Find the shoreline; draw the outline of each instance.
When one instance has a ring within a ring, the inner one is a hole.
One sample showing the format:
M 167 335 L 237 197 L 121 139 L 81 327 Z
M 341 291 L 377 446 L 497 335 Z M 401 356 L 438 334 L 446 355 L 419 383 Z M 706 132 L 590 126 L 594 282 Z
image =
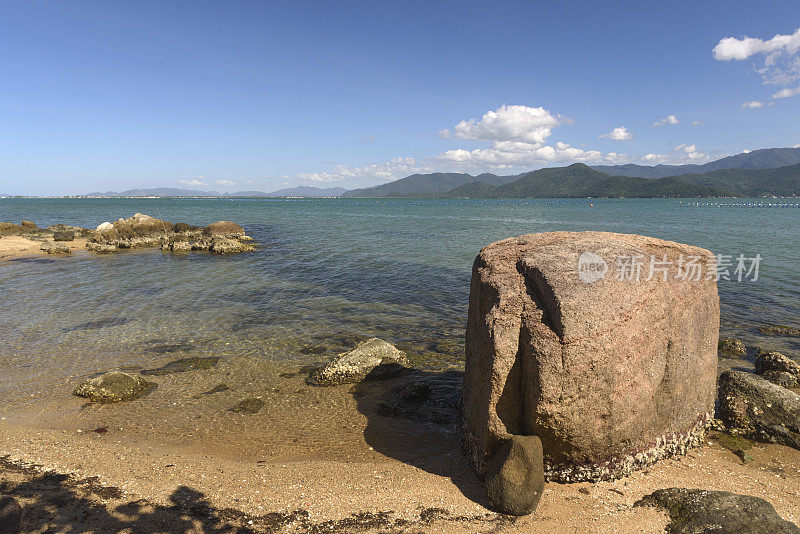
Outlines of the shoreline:
M 53 257 L 61 257 L 68 256 L 76 252 L 87 252 L 86 246 L 88 239 L 76 236 L 73 241 L 61 241 L 60 243 L 69 247 L 71 254 L 50 254 L 40 249 L 42 241 L 33 240 L 23 236 L 13 235 L 0 236 L 0 262 L 16 259 L 30 257 L 48 256 Z

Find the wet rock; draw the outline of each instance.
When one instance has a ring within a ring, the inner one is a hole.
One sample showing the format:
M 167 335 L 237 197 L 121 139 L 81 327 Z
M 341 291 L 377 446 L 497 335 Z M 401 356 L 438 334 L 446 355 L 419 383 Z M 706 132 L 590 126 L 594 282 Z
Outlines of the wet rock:
M 715 258 L 708 250 L 647 237 L 603 232 L 551 232 L 503 240 L 485 247 L 475 260 L 471 284 L 466 343 L 466 375 L 464 389 L 464 441 L 477 473 L 482 474 L 498 446 L 512 435 L 538 435 L 544 446 L 546 472 L 550 479 L 569 482 L 615 478 L 700 444 L 713 415 L 716 388 L 719 300 L 715 281 L 702 277 L 698 280 L 678 276 L 679 258 L 699 257 L 702 264 L 714 266 Z M 640 256 L 643 276 L 632 280 L 616 276 L 617 259 Z M 647 280 L 651 267 L 658 274 Z
M 30 231 L 29 229 L 17 224 L 11 223 L 0 222 L 0 236 L 13 235 L 20 235 Z
M 259 398 L 250 398 L 242 401 L 229 409 L 229 411 L 236 413 L 241 413 L 251 415 L 258 413 L 262 409 L 264 405 L 264 401 Z
M 19 225 L 28 230 L 38 230 L 37 226 L 34 222 L 26 220 L 23 220 Z
M 189 358 L 185 358 L 173 361 L 166 364 L 160 368 L 142 370 L 141 374 L 148 376 L 159 376 L 196 370 L 206 370 L 216 366 L 220 358 L 218 357 L 193 357 Z
M 765 326 L 759 327 L 759 331 L 764 334 L 774 336 L 800 337 L 800 328 L 792 327 L 781 325 L 767 325 Z
M 212 238 L 209 250 L 213 253 L 218 254 L 229 254 L 250 251 L 255 248 L 251 245 L 238 240 L 225 237 L 220 237 L 216 236 Z
M 147 381 L 138 376 L 118 371 L 113 371 L 85 381 L 74 390 L 73 395 L 88 398 L 91 402 L 108 403 L 133 400 L 141 397 L 149 393 L 156 388 L 156 384 Z
M 188 223 L 176 223 L 173 228 L 173 231 L 177 233 L 193 232 L 201 230 L 199 227 L 187 224 Z
M 800 528 L 780 517 L 769 502 L 761 498 L 727 492 L 680 488 L 671 488 L 658 490 L 636 502 L 634 506 L 648 506 L 661 508 L 667 511 L 671 521 L 666 530 L 669 534 L 695 534 L 709 532 L 724 534 L 800 534 Z
M 0 499 L 0 534 L 19 534 L 21 530 L 22 509 L 18 502 L 11 496 L 2 496 Z
M 108 327 L 124 325 L 130 321 L 130 319 L 122 317 L 114 317 L 110 318 L 107 318 L 91 321 L 68 327 L 62 328 L 61 332 L 68 332 L 80 330 L 94 330 Z
M 40 249 L 48 254 L 69 254 L 71 251 L 68 245 L 52 242 L 46 241 L 41 244 Z
M 505 514 L 520 516 L 532 513 L 536 508 L 543 493 L 545 480 L 544 475 L 542 444 L 537 436 L 522 436 L 514 435 L 499 447 L 490 461 L 486 471 L 485 484 L 486 494 L 493 509 Z
M 463 384 L 463 373 L 456 371 L 447 371 L 442 373 L 414 378 L 409 382 L 393 388 L 390 398 L 379 403 L 376 407 L 377 413 L 387 416 L 393 416 L 445 425 L 451 425 L 460 422 L 461 391 Z
M 800 364 L 792 359 L 778 352 L 769 350 L 759 350 L 757 354 L 757 358 L 755 362 L 755 372 L 771 382 L 784 387 L 797 387 L 800 382 Z
M 746 354 L 746 345 L 742 340 L 734 338 L 719 338 L 718 349 L 719 351 L 727 354 L 742 356 Z
M 185 241 L 173 241 L 162 245 L 162 250 L 167 250 L 176 253 L 189 253 L 192 249 L 192 243 Z
M 238 238 L 245 235 L 244 229 L 236 223 L 228 221 L 217 221 L 219 222 L 212 223 L 203 228 L 203 234 L 210 236 L 218 236 L 232 238 Z
M 54 241 L 73 241 L 75 238 L 75 232 L 72 230 L 57 230 L 53 232 L 53 237 Z
M 117 252 L 119 250 L 116 245 L 101 243 L 93 242 L 89 241 L 86 245 L 87 250 L 98 253 L 104 254 Z
M 308 347 L 304 347 L 299 350 L 300 354 L 311 355 L 316 355 L 323 354 L 327 351 L 327 347 L 323 346 L 312 346 Z
M 398 375 L 406 370 L 405 366 L 407 362 L 405 355 L 390 343 L 377 338 L 372 338 L 360 344 L 350 351 L 340 354 L 322 368 L 311 372 L 306 381 L 309 385 L 320 386 L 329 386 L 357 382 L 364 379 L 380 379 Z
M 781 444 L 800 450 L 800 396 L 790 390 L 774 384 L 759 376 L 751 373 L 728 370 L 719 376 L 719 395 L 720 417 L 727 427 L 755 440 Z

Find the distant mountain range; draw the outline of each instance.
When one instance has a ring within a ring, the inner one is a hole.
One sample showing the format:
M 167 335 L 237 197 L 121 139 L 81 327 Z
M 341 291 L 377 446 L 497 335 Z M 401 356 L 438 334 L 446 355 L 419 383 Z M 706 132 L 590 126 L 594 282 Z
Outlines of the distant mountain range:
M 422 196 L 434 195 L 440 193 L 445 193 L 457 187 L 474 182 L 479 182 L 491 185 L 501 185 L 515 180 L 518 176 L 498 176 L 490 173 L 486 173 L 476 176 L 460 173 L 434 173 L 430 174 L 416 174 L 388 183 L 369 188 L 350 190 L 340 196 L 361 198 L 372 197 L 383 197 Z
M 269 193 L 258 191 L 242 191 L 231 193 L 221 193 L 213 191 L 204 191 L 187 189 L 173 188 L 133 189 L 120 192 L 94 192 L 81 196 L 90 197 L 259 197 L 263 198 L 282 197 L 338 197 L 347 190 L 340 187 L 320 188 L 305 186 L 291 188 L 283 189 Z
M 736 168 L 745 169 L 766 169 L 782 167 L 800 163 L 800 148 L 771 148 L 769 149 L 761 149 L 722 158 L 705 164 L 668 165 L 645 166 L 632 164 L 609 166 L 596 165 L 591 167 L 597 170 L 611 175 L 637 177 L 654 179 L 689 174 L 701 174 L 713 171 Z
M 800 148 L 777 148 L 757 150 L 728 157 L 701 165 L 660 165 L 654 166 L 626 165 L 590 167 L 582 164 L 542 169 L 514 176 L 498 176 L 486 173 L 477 176 L 455 173 L 416 174 L 393 182 L 366 189 L 351 190 L 341 196 L 348 197 L 433 197 L 456 198 L 585 197 L 639 197 L 800 196 Z

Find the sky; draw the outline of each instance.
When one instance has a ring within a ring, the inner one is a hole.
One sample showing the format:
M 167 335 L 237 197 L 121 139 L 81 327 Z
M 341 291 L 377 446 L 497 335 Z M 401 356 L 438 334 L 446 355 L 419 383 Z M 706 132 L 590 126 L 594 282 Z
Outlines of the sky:
M 176 187 L 218 191 L 271 190 L 299 185 L 353 188 L 371 186 L 419 172 L 444 171 L 507 174 L 572 163 L 701 163 L 747 150 L 800 145 L 800 2 L 686 2 L 596 1 L 530 2 L 406 1 L 402 2 L 206 1 L 69 2 L 29 0 L 4 2 L 0 19 L 0 194 L 57 195 L 147 187 Z

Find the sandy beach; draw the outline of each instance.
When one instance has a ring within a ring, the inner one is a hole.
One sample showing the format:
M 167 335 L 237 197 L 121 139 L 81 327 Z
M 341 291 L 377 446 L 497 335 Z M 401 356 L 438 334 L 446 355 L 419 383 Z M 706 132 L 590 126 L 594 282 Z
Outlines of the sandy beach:
M 304 387 L 303 378 L 259 362 L 221 364 L 213 369 L 159 377 L 159 386 L 151 395 L 131 402 L 86 406 L 67 389 L 44 396 L 43 401 L 6 406 L 0 425 L 0 452 L 7 458 L 3 465 L 4 493 L 16 496 L 26 510 L 26 532 L 107 531 L 140 532 L 142 523 L 162 522 L 153 532 L 209 532 L 223 524 L 257 532 L 588 532 L 661 533 L 669 520 L 662 511 L 632 506 L 640 498 L 659 488 L 682 487 L 729 491 L 762 497 L 770 502 L 783 518 L 796 522 L 800 500 L 800 451 L 776 445 L 754 445 L 746 451 L 753 458 L 746 465 L 731 451 L 730 436 L 713 432 L 704 445 L 686 456 L 662 461 L 651 469 L 611 482 L 564 484 L 548 483 L 536 513 L 516 520 L 490 511 L 481 485 L 460 449 L 458 434 L 453 429 L 375 414 L 374 405 L 393 382 L 377 383 L 366 390 L 349 385 L 325 388 Z M 233 414 L 227 407 L 260 392 L 265 405 L 257 414 Z M 224 377 L 232 390 L 207 396 L 196 395 Z M 175 410 L 149 408 L 171 397 Z
M 49 255 L 40 249 L 42 241 L 36 241 L 23 236 L 11 235 L 0 237 L 0 261 L 16 258 L 41 255 L 48 256 L 58 256 L 56 255 Z M 86 250 L 87 238 L 76 237 L 74 240 L 60 243 L 69 246 L 71 253 Z

